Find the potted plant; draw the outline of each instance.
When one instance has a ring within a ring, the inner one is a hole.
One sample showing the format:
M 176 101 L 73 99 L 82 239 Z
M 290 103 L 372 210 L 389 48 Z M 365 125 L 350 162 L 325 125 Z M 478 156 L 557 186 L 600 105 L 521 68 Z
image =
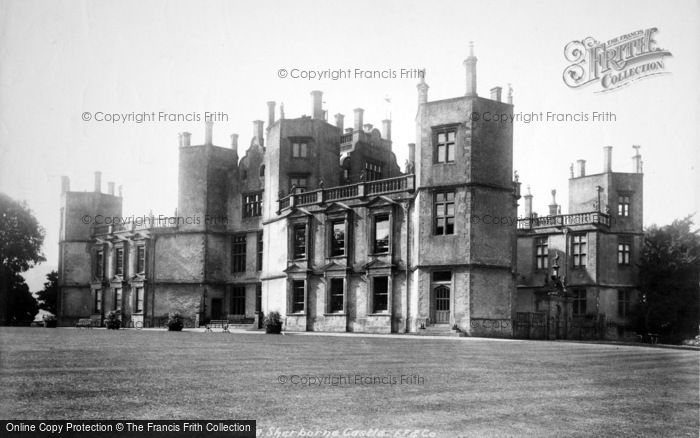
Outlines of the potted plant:
M 114 310 L 107 313 L 105 320 L 105 325 L 107 329 L 116 330 L 120 329 L 121 325 L 120 312 L 116 310 Z
M 180 313 L 176 312 L 171 312 L 168 316 L 167 326 L 169 331 L 182 331 L 184 324 L 184 318 Z
M 43 323 L 45 328 L 56 328 L 57 326 L 57 320 L 55 316 L 53 315 L 44 315 L 43 318 Z
M 274 310 L 264 317 L 263 324 L 267 334 L 280 334 L 282 329 L 282 319 L 280 313 Z

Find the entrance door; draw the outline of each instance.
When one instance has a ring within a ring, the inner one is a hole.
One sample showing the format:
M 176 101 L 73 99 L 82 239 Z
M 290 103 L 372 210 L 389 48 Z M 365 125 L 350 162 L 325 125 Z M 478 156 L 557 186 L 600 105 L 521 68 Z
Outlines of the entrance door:
M 222 306 L 222 300 L 219 298 L 213 298 L 211 302 L 211 319 L 214 320 L 220 320 L 221 318 Z
M 433 292 L 434 322 L 437 324 L 449 324 L 450 320 L 450 303 L 451 299 L 450 294 L 450 288 L 445 285 L 441 285 L 434 287 Z

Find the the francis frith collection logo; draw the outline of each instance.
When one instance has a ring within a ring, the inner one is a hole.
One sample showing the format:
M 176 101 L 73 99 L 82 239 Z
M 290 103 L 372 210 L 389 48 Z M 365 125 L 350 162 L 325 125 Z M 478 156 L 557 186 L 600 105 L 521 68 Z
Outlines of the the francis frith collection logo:
M 564 52 L 566 60 L 572 63 L 563 71 L 563 79 L 566 85 L 572 88 L 577 88 L 598 83 L 601 89 L 595 92 L 608 92 L 630 84 L 634 81 L 651 76 L 667 73 L 664 58 L 672 56 L 671 52 L 659 47 L 655 39 L 657 28 L 650 28 L 621 35 L 605 42 L 600 42 L 591 37 L 580 40 L 572 41 L 565 46 Z

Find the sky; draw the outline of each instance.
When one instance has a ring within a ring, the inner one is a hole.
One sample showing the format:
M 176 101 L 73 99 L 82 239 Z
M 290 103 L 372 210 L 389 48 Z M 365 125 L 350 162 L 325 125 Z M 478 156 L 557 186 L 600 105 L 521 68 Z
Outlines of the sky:
M 585 158 L 588 174 L 601 172 L 604 146 L 613 145 L 613 171 L 632 171 L 632 145 L 640 145 L 644 163 L 644 225 L 663 224 L 700 210 L 699 141 L 700 8 L 698 1 L 494 1 L 214 1 L 72 1 L 0 0 L 0 191 L 27 203 L 47 232 L 43 251 L 48 261 L 26 276 L 32 290 L 40 289 L 44 273 L 57 265 L 61 174 L 70 177 L 72 191 L 92 190 L 94 171 L 101 170 L 104 191 L 109 180 L 123 186 L 125 215 L 172 214 L 177 204 L 178 132 L 191 131 L 193 144 L 203 143 L 204 123 L 159 121 L 141 123 L 96 121 L 97 115 L 141 113 L 202 114 L 206 111 L 227 115 L 214 125 L 214 144 L 229 147 L 231 132 L 240 134 L 239 155 L 250 145 L 254 120 L 267 120 L 266 101 L 283 102 L 287 119 L 310 113 L 310 91 L 321 89 L 327 114 L 345 113 L 346 126 L 352 126 L 353 108 L 365 108 L 364 120 L 381 129 L 381 120 L 391 116 L 393 147 L 401 166 L 407 156 L 407 144 L 415 141 L 416 77 L 400 78 L 401 69 L 425 69 L 430 101 L 460 96 L 465 92 L 464 60 L 473 40 L 477 59 L 477 93 L 488 98 L 491 87 L 512 85 L 515 113 L 590 114 L 594 111 L 614 113 L 614 122 L 516 122 L 514 128 L 514 163 L 525 191 L 529 184 L 536 212 L 546 213 L 553 188 L 566 213 L 569 164 Z M 569 88 L 561 78 L 568 64 L 563 49 L 569 42 L 590 37 L 604 41 L 648 27 L 657 29 L 655 43 L 673 55 L 664 59 L 666 74 L 653 76 L 608 93 L 596 93 L 596 87 Z M 291 79 L 292 72 L 333 70 L 396 71 L 396 78 Z M 278 76 L 281 68 L 289 72 L 286 78 Z

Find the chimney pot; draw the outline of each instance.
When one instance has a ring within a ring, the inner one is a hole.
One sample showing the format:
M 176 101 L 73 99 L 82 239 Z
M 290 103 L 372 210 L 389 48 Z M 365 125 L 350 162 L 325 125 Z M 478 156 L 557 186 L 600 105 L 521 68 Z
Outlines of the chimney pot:
M 468 58 L 464 61 L 464 65 L 466 69 L 466 96 L 477 96 L 476 87 L 477 87 L 476 68 L 477 59 L 474 55 L 474 47 L 473 42 L 470 42 L 470 54 Z
M 524 209 L 525 217 L 532 217 L 532 207 L 533 195 L 532 195 L 530 190 L 530 186 L 528 185 L 527 189 L 528 191 L 526 195 L 524 195 Z
M 335 124 L 338 129 L 342 132 L 343 132 L 344 128 L 344 115 L 339 113 L 334 116 L 335 118 Z
M 354 111 L 354 131 L 362 131 L 363 127 L 363 115 L 364 109 L 360 108 L 356 108 Z
M 578 161 L 577 159 L 578 171 L 578 177 L 582 177 L 586 176 L 585 166 L 586 160 L 580 159 Z
M 108 194 L 113 196 L 115 193 L 115 183 L 113 182 L 108 182 Z
M 637 145 L 633 145 L 633 149 L 634 148 L 636 152 L 634 156 L 633 157 L 633 169 L 634 173 L 643 173 L 641 155 L 639 152 L 639 150 L 641 146 Z
M 70 191 L 70 180 L 68 176 L 61 176 L 61 193 L 65 193 Z
M 213 121 L 209 119 L 205 121 L 205 145 L 212 145 L 213 143 Z
M 271 128 L 275 121 L 275 108 L 276 104 L 275 101 L 269 101 L 267 102 L 268 110 L 268 125 L 267 129 L 269 130 Z
M 555 216 L 559 214 L 560 210 L 559 206 L 556 201 L 556 190 L 552 190 L 551 192 L 552 196 L 552 202 L 549 206 L 549 215 L 551 216 Z
M 254 128 L 254 139 L 257 140 L 257 144 L 262 147 L 263 145 L 264 147 L 264 138 L 263 134 L 264 122 L 260 120 L 256 120 L 253 122 Z
M 382 121 L 384 138 L 389 141 L 391 141 L 391 126 L 392 122 L 390 119 L 386 119 Z
M 311 92 L 312 100 L 312 119 L 324 120 L 324 113 L 322 107 L 322 95 L 323 95 L 322 91 L 316 90 Z
M 491 100 L 495 100 L 496 101 L 501 102 L 502 88 L 497 86 L 498 87 L 493 87 L 490 91 Z
M 511 85 L 512 84 L 508 84 L 508 88 L 507 103 L 509 104 L 513 104 L 513 89 Z
M 190 144 L 191 138 L 191 133 L 187 132 L 184 132 L 180 134 L 181 142 L 180 146 L 183 147 L 189 147 L 191 143 Z
M 418 93 L 418 105 L 423 104 L 427 102 L 429 86 L 426 84 L 425 79 L 425 75 L 424 73 L 422 77 L 421 75 L 420 81 L 417 85 Z
M 101 193 L 101 172 L 97 170 L 94 174 L 94 192 L 99 193 Z
M 230 135 L 231 141 L 231 148 L 235 151 L 237 151 L 238 147 L 238 141 L 239 135 L 235 133 L 234 133 Z
M 604 173 L 608 173 L 612 172 L 612 146 L 605 146 L 604 149 Z

